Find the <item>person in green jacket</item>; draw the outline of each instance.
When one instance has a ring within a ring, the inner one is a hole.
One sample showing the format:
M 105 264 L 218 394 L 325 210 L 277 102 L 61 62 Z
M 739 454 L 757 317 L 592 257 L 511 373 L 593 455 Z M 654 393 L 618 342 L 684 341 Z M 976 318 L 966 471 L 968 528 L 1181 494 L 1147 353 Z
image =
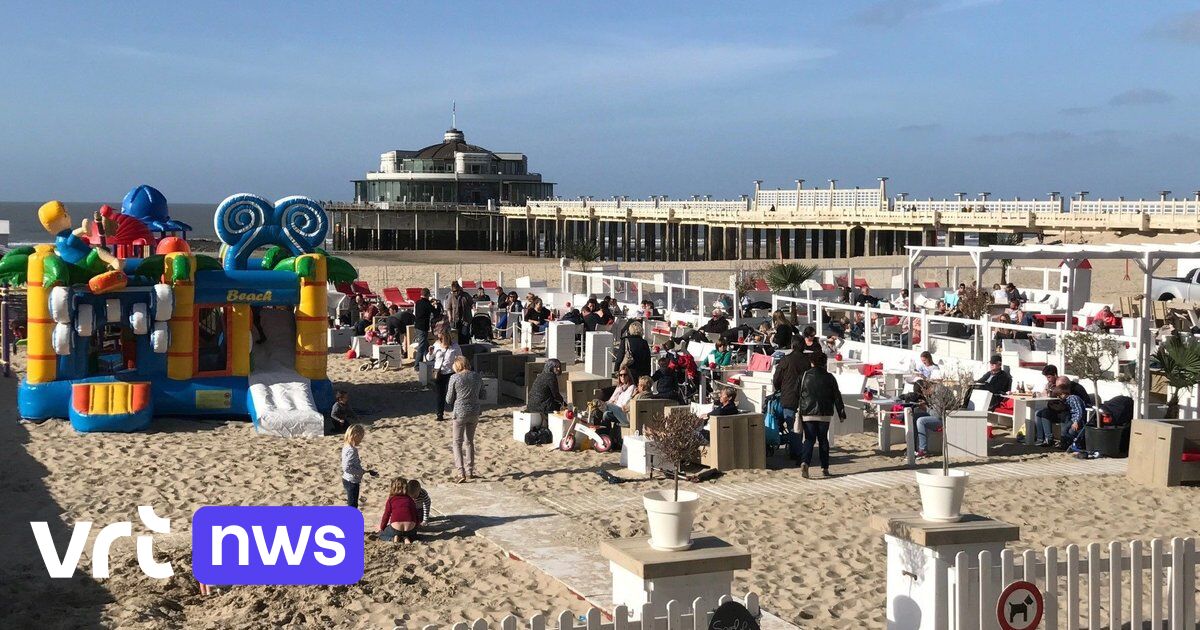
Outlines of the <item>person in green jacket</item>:
M 732 352 L 729 348 L 727 342 L 723 339 L 718 339 L 715 343 L 714 349 L 704 358 L 703 365 L 715 365 L 718 367 L 726 367 L 732 365 Z

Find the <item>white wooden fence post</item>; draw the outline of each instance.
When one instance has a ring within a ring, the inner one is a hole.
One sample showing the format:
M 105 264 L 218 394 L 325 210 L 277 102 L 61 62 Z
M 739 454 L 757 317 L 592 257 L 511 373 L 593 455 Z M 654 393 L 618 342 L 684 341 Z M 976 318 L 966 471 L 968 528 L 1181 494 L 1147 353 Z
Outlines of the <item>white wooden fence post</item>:
M 1057 630 L 1059 605 L 1058 596 L 1058 562 L 1057 547 L 1045 547 L 1045 576 L 1044 599 L 1044 623 L 1047 630 Z
M 966 551 L 959 551 L 955 556 L 955 585 L 953 590 L 954 596 L 953 600 L 954 608 L 951 616 L 956 630 L 963 630 L 970 627 L 970 615 L 971 611 L 970 596 L 970 554 Z
M 1079 627 L 1079 602 L 1080 598 L 1079 581 L 1079 547 L 1073 544 L 1067 547 L 1067 576 L 1066 583 L 1067 615 L 1065 627 L 1074 630 Z
M 1109 548 L 1109 623 L 1110 630 L 1120 630 L 1123 613 L 1121 601 L 1122 577 L 1122 545 L 1116 541 L 1110 541 Z
M 1142 586 L 1143 582 L 1142 573 L 1143 569 L 1142 546 L 1141 540 L 1131 540 L 1129 545 L 1130 551 L 1130 628 L 1139 628 L 1143 627 L 1142 600 Z
M 1088 601 L 1088 630 L 1101 630 L 1101 579 L 1100 544 L 1092 542 L 1087 547 Z
M 1157 538 L 1151 541 L 1151 576 L 1153 580 L 1151 587 L 1151 608 L 1150 613 L 1151 627 L 1160 629 L 1163 625 L 1164 619 L 1163 613 L 1164 607 L 1163 585 L 1164 565 L 1165 554 L 1162 540 Z

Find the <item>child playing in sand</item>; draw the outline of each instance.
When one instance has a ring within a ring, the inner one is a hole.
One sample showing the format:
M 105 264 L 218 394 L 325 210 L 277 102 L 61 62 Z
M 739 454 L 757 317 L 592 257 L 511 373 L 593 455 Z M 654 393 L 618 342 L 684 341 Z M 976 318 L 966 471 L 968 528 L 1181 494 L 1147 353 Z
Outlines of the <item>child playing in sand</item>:
M 365 436 L 364 426 L 356 424 L 350 426 L 345 435 L 345 443 L 341 452 L 342 480 L 347 500 L 347 506 L 358 508 L 361 481 L 364 474 L 368 474 L 374 477 L 379 476 L 376 471 L 363 469 L 359 455 L 358 448 Z
M 335 395 L 335 401 L 332 407 L 330 414 L 333 424 L 333 428 L 336 433 L 345 433 L 351 423 L 357 420 L 357 415 L 350 406 L 348 394 L 345 390 L 338 390 Z
M 394 478 L 391 483 L 389 489 L 389 495 L 380 522 L 378 539 L 385 541 L 394 541 L 399 539 L 406 543 L 412 542 L 412 533 L 422 521 L 421 510 L 410 495 L 413 482 L 407 481 L 403 478 Z
M 428 522 L 430 517 L 431 503 L 431 499 L 429 495 L 422 486 L 418 480 L 412 479 L 407 482 L 407 493 L 414 501 L 421 511 L 421 523 Z

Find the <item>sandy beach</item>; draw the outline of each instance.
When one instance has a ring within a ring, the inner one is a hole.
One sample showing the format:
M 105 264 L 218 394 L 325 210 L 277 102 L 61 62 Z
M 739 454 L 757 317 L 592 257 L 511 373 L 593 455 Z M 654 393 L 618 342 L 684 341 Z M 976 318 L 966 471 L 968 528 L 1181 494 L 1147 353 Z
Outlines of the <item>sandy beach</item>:
M 583 612 L 588 607 L 552 578 L 507 555 L 454 519 L 436 519 L 420 543 L 406 548 L 367 539 L 366 571 L 362 582 L 350 587 L 237 587 L 203 598 L 190 574 L 187 525 L 192 511 L 205 504 L 339 504 L 341 497 L 338 466 L 339 436 L 292 441 L 256 435 L 247 421 L 156 420 L 150 432 L 131 434 L 77 434 L 63 420 L 32 424 L 0 423 L 6 473 L 0 479 L 0 498 L 6 506 L 0 544 L 18 550 L 17 561 L 0 569 L 0 597 L 11 604 L 0 615 L 2 626 L 179 628 L 188 627 L 407 627 L 538 613 Z M 873 513 L 918 509 L 916 485 L 843 494 L 822 493 L 815 478 L 812 494 L 761 501 L 705 501 L 696 527 L 744 546 L 754 554 L 754 569 L 738 574 L 735 592 L 761 592 L 764 608 L 803 628 L 879 627 L 883 624 L 884 549 L 881 537 L 866 524 Z M 1200 535 L 1196 506 L 1200 489 L 1151 490 L 1130 485 L 1122 476 L 1042 477 L 974 483 L 967 493 L 967 509 L 1021 525 L 1020 549 L 1145 537 Z M 364 463 L 380 470 L 380 480 L 366 480 L 362 502 L 368 528 L 375 523 L 386 494 L 382 480 L 399 475 L 418 478 L 433 487 L 450 479 L 449 427 L 433 420 L 433 395 L 418 386 L 411 370 L 358 372 L 357 362 L 331 358 L 330 374 L 338 387 L 347 388 L 369 429 L 362 451 Z M 511 441 L 510 406 L 486 410 L 477 439 L 482 483 L 537 497 L 582 498 L 595 489 L 638 497 L 642 491 L 663 486 L 664 480 L 634 480 L 612 488 L 594 474 L 603 468 L 622 475 L 616 454 L 550 452 Z M 103 582 L 80 576 L 64 581 L 48 580 L 33 547 L 28 520 L 55 522 L 57 536 L 75 521 L 134 521 L 138 504 L 149 504 L 172 521 L 172 535 L 155 539 L 157 552 L 175 565 L 176 575 L 163 583 L 143 577 L 137 569 L 131 542 L 113 548 L 113 577 Z M 586 541 L 646 534 L 645 517 L 637 500 L 575 516 L 575 535 Z M 846 440 L 834 452 L 836 473 L 902 468 L 902 457 L 874 454 L 872 436 L 863 433 Z M 798 480 L 800 472 L 782 457 L 773 458 L 771 471 L 733 472 L 708 483 L 718 486 L 764 480 Z M 991 461 L 1045 460 L 1067 456 L 1013 447 Z M 0 403 L 11 408 L 14 380 L 0 381 Z

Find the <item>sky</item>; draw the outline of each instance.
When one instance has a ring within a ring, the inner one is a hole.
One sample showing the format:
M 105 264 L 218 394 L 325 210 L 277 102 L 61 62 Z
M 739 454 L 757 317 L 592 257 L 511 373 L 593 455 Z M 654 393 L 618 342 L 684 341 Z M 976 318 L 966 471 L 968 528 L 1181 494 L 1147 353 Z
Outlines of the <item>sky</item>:
M 1200 2 L 1087 0 L 876 0 L 836 2 L 355 2 L 222 2 L 22 3 L 0 0 L 0 200 L 111 200 L 140 182 L 157 186 L 174 202 L 212 202 L 236 192 L 349 200 L 352 179 L 377 168 L 379 153 L 440 143 L 454 101 L 468 141 L 496 151 L 519 151 L 564 196 L 657 195 L 735 198 L 763 179 L 765 188 L 824 185 L 873 187 L 879 176 L 889 176 L 889 191 L 942 199 L 958 191 L 1027 198 L 1086 190 L 1093 196 L 1155 197 L 1163 188 L 1185 197 L 1200 186 L 1200 86 Z

